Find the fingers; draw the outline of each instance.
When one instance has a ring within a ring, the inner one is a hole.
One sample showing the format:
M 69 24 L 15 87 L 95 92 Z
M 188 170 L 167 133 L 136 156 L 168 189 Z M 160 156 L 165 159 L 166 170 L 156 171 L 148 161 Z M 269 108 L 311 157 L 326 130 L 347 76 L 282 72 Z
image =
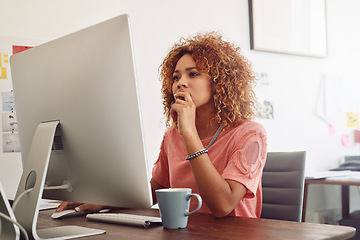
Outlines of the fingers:
M 176 122 L 177 120 L 177 113 L 172 107 L 170 113 L 173 121 Z
M 89 204 L 73 203 L 75 202 L 62 201 L 56 210 L 55 212 L 59 212 L 64 210 L 67 209 L 73 209 L 78 212 L 82 211 L 87 212 L 97 212 L 105 207 L 101 205 Z
M 104 206 L 103 205 L 89 204 L 82 204 L 80 205 L 76 207 L 75 206 L 75 211 L 80 212 L 80 211 L 89 212 L 97 212 L 104 208 Z
M 176 103 L 187 103 L 185 102 L 193 103 L 192 99 L 189 93 L 187 92 L 181 92 L 174 94 L 175 102 Z
M 189 111 L 189 109 L 192 113 L 196 107 L 189 92 L 180 92 L 175 94 L 174 93 L 175 102 L 172 104 L 170 112 L 171 116 L 173 119 L 174 120 L 176 119 L 185 112 Z
M 64 202 L 61 202 L 59 206 L 57 207 L 56 212 L 59 212 L 64 210 L 67 209 L 74 207 L 75 203 L 66 201 L 62 201 Z
M 176 118 L 179 113 L 179 110 L 186 108 L 191 107 L 191 108 L 195 106 L 193 101 L 192 98 L 189 93 L 185 92 L 180 92 L 175 94 L 174 95 L 175 101 L 172 106 L 171 109 L 171 115 L 173 119 L 177 119 Z

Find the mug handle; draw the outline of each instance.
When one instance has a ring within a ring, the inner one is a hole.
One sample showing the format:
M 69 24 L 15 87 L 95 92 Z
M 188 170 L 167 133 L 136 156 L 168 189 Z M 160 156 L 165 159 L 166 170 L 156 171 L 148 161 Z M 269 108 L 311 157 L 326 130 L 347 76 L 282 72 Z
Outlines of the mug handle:
M 185 216 L 188 216 L 196 212 L 201 208 L 202 204 L 202 199 L 199 194 L 193 193 L 191 193 L 187 195 L 186 198 L 187 201 L 191 199 L 190 198 L 193 196 L 196 197 L 198 201 L 198 205 L 196 209 L 190 212 L 187 209 L 185 212 Z

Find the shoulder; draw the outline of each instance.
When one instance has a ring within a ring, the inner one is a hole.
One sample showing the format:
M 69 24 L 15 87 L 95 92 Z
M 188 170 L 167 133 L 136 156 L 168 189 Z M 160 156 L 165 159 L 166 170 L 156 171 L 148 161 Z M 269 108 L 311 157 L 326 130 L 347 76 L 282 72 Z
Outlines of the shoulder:
M 178 129 L 175 127 L 171 127 L 167 128 L 165 132 L 164 137 L 170 137 L 180 135 Z
M 254 121 L 247 121 L 240 125 L 245 131 L 254 130 L 259 133 L 261 133 L 265 135 L 266 135 L 266 131 L 264 127 L 259 123 Z
M 230 131 L 234 133 L 232 134 L 239 135 L 244 135 L 253 133 L 254 134 L 258 134 L 264 137 L 266 137 L 266 131 L 264 127 L 259 123 L 254 121 L 247 121 L 235 127 L 231 130 Z
M 181 140 L 181 136 L 177 128 L 175 127 L 170 127 L 166 129 L 163 139 L 163 144 L 165 144 L 169 142 L 178 141 L 180 137 Z
M 242 148 L 247 146 L 250 145 L 255 142 L 261 145 L 266 146 L 267 144 L 267 137 L 265 128 L 259 123 L 254 121 L 246 121 L 233 129 L 231 132 L 232 132 L 232 137 L 238 148 Z

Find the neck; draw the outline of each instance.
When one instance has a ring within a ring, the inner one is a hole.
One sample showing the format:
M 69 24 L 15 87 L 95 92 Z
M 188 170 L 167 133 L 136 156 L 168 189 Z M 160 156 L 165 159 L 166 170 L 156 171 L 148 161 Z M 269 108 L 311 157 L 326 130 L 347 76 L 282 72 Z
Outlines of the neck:
M 197 131 L 199 136 L 201 140 L 212 137 L 216 132 L 220 126 L 220 124 L 215 120 L 210 118 L 211 114 L 210 112 L 206 113 L 202 111 L 197 111 L 196 114 L 196 123 L 195 121 Z

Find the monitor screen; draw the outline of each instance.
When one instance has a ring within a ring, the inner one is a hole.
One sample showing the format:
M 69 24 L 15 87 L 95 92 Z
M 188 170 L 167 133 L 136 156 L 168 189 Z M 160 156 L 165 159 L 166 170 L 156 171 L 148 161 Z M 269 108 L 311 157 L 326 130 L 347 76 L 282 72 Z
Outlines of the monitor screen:
M 72 188 L 61 190 L 47 190 L 42 194 L 45 198 L 133 208 L 150 208 L 152 201 L 144 142 L 138 91 L 128 15 L 122 15 L 12 56 L 10 60 L 16 110 L 18 122 L 22 157 L 25 175 L 31 172 L 34 164 L 27 161 L 34 135 L 39 124 L 50 121 L 59 121 L 54 140 L 54 149 L 51 153 L 45 182 L 47 186 L 55 186 L 67 183 Z M 21 182 L 17 195 L 25 188 Z

